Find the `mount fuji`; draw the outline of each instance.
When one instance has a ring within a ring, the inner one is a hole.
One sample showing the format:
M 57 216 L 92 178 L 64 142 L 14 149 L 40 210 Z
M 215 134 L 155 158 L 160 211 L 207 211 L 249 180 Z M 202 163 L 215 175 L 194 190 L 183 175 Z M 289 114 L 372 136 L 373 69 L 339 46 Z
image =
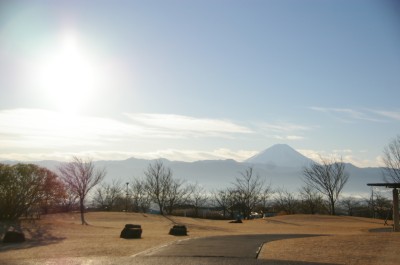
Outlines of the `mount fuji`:
M 288 167 L 301 168 L 307 166 L 315 162 L 314 161 L 306 157 L 288 145 L 286 144 L 276 144 L 265 150 L 244 161 L 245 163 L 254 164 L 263 164 L 267 165 L 271 167 Z

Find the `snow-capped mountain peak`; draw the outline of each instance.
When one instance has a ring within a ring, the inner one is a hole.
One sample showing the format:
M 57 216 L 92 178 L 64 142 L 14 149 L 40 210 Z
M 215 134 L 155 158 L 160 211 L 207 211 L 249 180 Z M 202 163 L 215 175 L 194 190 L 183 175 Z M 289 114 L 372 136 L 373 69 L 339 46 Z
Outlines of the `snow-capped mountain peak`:
M 288 145 L 286 144 L 276 144 L 246 160 L 244 162 L 252 164 L 265 164 L 270 166 L 289 167 L 302 167 L 307 166 L 314 161 L 306 157 Z

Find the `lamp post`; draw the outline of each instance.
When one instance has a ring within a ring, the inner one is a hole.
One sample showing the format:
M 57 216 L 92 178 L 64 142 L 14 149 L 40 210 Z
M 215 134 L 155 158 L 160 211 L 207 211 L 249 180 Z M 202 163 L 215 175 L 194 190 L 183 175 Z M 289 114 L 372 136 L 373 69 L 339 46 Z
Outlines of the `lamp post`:
M 125 204 L 126 208 L 125 206 L 125 212 L 128 212 L 128 188 L 129 182 L 126 182 L 126 206 Z

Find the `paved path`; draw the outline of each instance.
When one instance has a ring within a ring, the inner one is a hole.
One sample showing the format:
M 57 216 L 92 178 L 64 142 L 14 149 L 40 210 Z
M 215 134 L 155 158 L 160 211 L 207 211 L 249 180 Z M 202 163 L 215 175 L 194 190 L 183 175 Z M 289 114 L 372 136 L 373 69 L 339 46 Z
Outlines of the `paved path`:
M 272 241 L 293 238 L 302 238 L 316 235 L 280 235 L 269 234 L 265 235 L 250 235 L 220 236 L 201 238 L 194 238 L 183 239 L 164 246 L 139 253 L 130 257 L 112 257 L 68 258 L 61 260 L 48 260 L 26 261 L 17 265 L 37 265 L 41 264 L 52 265 L 56 265 L 60 264 L 67 265 L 95 265 L 99 264 L 106 265 L 126 265 L 130 264 L 141 265 L 219 265 L 302 265 L 310 264 L 315 265 L 322 265 L 319 263 L 307 263 L 295 261 L 263 260 L 258 260 L 257 255 L 263 244 Z M 323 265 L 329 265 L 325 263 Z
M 275 235 L 268 234 L 264 235 L 245 235 L 223 236 L 208 237 L 183 240 L 178 241 L 166 246 L 135 255 L 137 257 L 217 257 L 240 258 L 251 258 L 256 259 L 261 248 L 264 243 L 282 239 L 303 237 L 307 237 L 310 235 Z
M 146 264 L 175 265 L 206 265 L 212 265 L 216 264 L 221 265 L 227 264 L 232 265 L 252 264 L 259 265 L 303 265 L 307 264 L 320 265 L 317 263 L 307 263 L 295 261 L 262 260 L 258 260 L 257 257 L 264 243 L 280 240 L 294 238 L 303 238 L 317 235 L 297 235 L 265 234 L 263 235 L 244 235 L 222 236 L 188 239 L 184 239 L 162 247 L 140 253 L 133 256 L 135 264 L 148 265 Z

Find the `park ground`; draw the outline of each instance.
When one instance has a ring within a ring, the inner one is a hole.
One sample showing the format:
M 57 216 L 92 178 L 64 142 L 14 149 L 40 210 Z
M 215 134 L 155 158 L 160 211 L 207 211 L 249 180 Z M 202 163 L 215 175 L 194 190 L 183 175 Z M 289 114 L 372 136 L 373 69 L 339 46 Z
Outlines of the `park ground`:
M 181 239 L 226 235 L 255 234 L 304 234 L 317 236 L 278 240 L 264 244 L 259 254 L 258 259 L 269 260 L 297 261 L 342 264 L 400 264 L 400 233 L 390 232 L 390 226 L 384 226 L 384 220 L 342 216 L 308 215 L 287 215 L 251 220 L 245 220 L 241 223 L 231 223 L 225 220 L 212 220 L 178 217 L 165 217 L 158 215 L 134 213 L 99 212 L 91 212 L 86 214 L 86 219 L 90 225 L 84 227 L 80 223 L 80 215 L 75 213 L 55 214 L 47 215 L 33 222 L 23 221 L 23 229 L 28 241 L 21 244 L 8 244 L 0 243 L 0 264 L 17 264 L 25 261 L 58 260 L 87 257 L 129 257 L 144 251 L 162 246 Z M 143 229 L 142 238 L 126 240 L 119 237 L 121 231 L 126 223 L 140 224 Z M 188 237 L 183 237 L 172 236 L 167 233 L 174 223 L 185 224 L 188 228 Z

